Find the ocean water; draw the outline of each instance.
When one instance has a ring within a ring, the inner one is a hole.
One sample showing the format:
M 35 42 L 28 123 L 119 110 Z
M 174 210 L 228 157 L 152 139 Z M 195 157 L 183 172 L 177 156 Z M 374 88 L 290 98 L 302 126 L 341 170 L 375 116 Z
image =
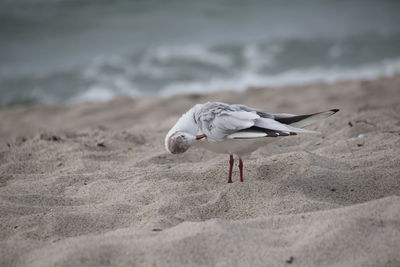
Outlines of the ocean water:
M 245 1 L 209 0 L 201 1 L 63 0 L 0 0 L 0 107 L 34 102 L 63 103 L 82 101 L 100 101 L 122 96 L 138 97 L 149 96 L 166 96 L 183 93 L 203 93 L 221 90 L 242 90 L 250 86 L 281 86 L 289 84 L 301 84 L 319 81 L 331 82 L 343 79 L 370 79 L 380 76 L 389 76 L 400 72 L 400 1 L 357 0 L 269 1 L 253 0 Z

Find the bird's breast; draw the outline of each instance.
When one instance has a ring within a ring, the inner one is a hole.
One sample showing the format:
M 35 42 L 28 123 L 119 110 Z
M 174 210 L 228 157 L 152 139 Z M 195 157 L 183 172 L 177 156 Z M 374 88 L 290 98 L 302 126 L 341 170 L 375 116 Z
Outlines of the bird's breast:
M 251 153 L 261 147 L 273 141 L 275 139 L 265 138 L 259 138 L 257 139 L 228 139 L 221 141 L 217 141 L 213 142 L 205 140 L 201 140 L 195 143 L 197 146 L 212 151 L 216 153 L 229 154 L 234 154 L 239 156 Z

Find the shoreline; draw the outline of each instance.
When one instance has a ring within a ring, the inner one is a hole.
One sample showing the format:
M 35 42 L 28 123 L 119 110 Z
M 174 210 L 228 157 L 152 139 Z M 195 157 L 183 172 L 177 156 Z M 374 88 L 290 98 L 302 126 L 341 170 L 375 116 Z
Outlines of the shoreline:
M 332 82 L 319 82 L 303 84 L 272 87 L 252 86 L 242 90 L 222 90 L 210 93 L 194 93 L 180 94 L 164 97 L 149 96 L 140 98 L 120 97 L 114 99 L 103 101 L 88 101 L 72 103 L 34 103 L 25 105 L 7 106 L 0 108 L 0 121 L 4 124 L 8 124 L 9 129 L 3 127 L 0 130 L 0 140 L 18 135 L 23 135 L 24 131 L 30 134 L 46 131 L 49 127 L 52 130 L 64 130 L 77 127 L 67 121 L 67 128 L 56 120 L 50 121 L 50 124 L 46 123 L 29 123 L 24 117 L 32 112 L 36 120 L 38 115 L 43 116 L 44 120 L 55 116 L 64 120 L 63 114 L 75 116 L 81 115 L 86 116 L 85 111 L 114 109 L 118 105 L 150 105 L 167 105 L 171 101 L 187 102 L 181 110 L 181 113 L 196 103 L 203 103 L 209 101 L 225 101 L 231 103 L 239 103 L 242 99 L 251 105 L 255 102 L 254 95 L 259 95 L 263 97 L 272 97 L 278 99 L 281 103 L 278 105 L 267 100 L 263 103 L 257 103 L 258 108 L 274 112 L 283 112 L 289 109 L 290 112 L 296 113 L 314 112 L 319 110 L 313 109 L 298 108 L 302 105 L 294 101 L 294 105 L 288 104 L 293 100 L 283 100 L 279 95 L 282 90 L 282 95 L 287 94 L 294 93 L 296 98 L 296 90 L 316 91 L 323 90 L 336 90 L 335 88 L 339 86 L 343 86 L 350 89 L 349 94 L 353 92 L 355 86 L 362 86 L 381 81 L 391 81 L 399 79 L 400 73 L 392 76 L 384 76 L 373 79 L 343 80 Z M 86 127 L 79 127 L 80 129 L 101 126 L 101 123 L 87 121 Z M 29 129 L 19 130 L 18 128 L 24 124 L 29 125 Z M 84 114 L 72 114 L 74 109 L 80 110 Z M 14 120 L 13 115 L 18 119 L 24 118 L 23 122 Z M 128 115 L 134 113 L 135 106 L 132 110 L 127 112 Z M 323 108 L 320 102 L 315 104 Z M 132 116 L 132 120 L 138 119 L 136 116 Z M 333 98 L 335 94 L 330 94 Z M 106 120 L 103 124 L 108 124 Z M 180 115 L 177 111 L 175 114 Z
M 252 88 L 239 92 L 223 91 L 206 95 L 182 95 L 161 99 L 118 99 L 106 102 L 63 105 L 38 105 L 0 109 L 0 265 L 5 266 L 149 265 L 164 266 L 204 265 L 259 266 L 281 266 L 292 263 L 301 266 L 394 266 L 400 264 L 400 228 L 400 75 L 378 79 L 269 88 Z M 164 149 L 164 136 L 181 114 L 195 104 L 216 101 L 243 104 L 273 112 L 304 114 L 337 108 L 341 111 L 311 128 L 322 133 L 316 136 L 302 135 L 284 138 L 258 150 L 245 158 L 245 183 L 240 183 L 235 165 L 232 184 L 226 184 L 228 156 L 194 148 L 181 155 L 170 155 Z

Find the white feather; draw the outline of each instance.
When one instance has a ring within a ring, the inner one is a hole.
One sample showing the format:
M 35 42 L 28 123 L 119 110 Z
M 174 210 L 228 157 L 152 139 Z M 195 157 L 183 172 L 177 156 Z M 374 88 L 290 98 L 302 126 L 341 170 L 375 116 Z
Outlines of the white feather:
M 244 132 L 238 132 L 231 134 L 226 137 L 228 139 L 251 139 L 265 137 L 268 135 L 266 133 L 251 131 L 246 131 Z
M 317 133 L 314 131 L 312 131 L 304 129 L 297 128 L 290 125 L 283 124 L 279 122 L 272 119 L 262 118 L 256 120 L 255 126 L 268 129 L 285 132 L 305 133 Z

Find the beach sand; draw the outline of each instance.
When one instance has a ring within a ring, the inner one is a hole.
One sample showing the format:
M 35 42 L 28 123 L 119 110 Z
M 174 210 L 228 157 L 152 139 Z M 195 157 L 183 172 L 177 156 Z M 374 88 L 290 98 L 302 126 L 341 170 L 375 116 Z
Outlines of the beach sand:
M 208 95 L 175 96 L 167 99 L 119 99 L 104 103 L 86 103 L 66 105 L 35 105 L 27 107 L 2 108 L 0 114 L 0 266 L 309 266 L 400 266 L 400 75 L 371 81 L 353 81 L 278 88 L 250 88 L 243 92 L 220 92 Z M 317 135 L 301 135 L 282 138 L 244 158 L 245 182 L 240 184 L 238 170 L 235 165 L 233 184 L 227 184 L 228 156 L 194 148 L 181 155 L 170 155 L 164 149 L 164 136 L 180 115 L 193 105 L 209 101 L 219 101 L 244 104 L 269 111 L 301 114 L 339 108 L 340 112 L 310 128 L 322 132 Z

